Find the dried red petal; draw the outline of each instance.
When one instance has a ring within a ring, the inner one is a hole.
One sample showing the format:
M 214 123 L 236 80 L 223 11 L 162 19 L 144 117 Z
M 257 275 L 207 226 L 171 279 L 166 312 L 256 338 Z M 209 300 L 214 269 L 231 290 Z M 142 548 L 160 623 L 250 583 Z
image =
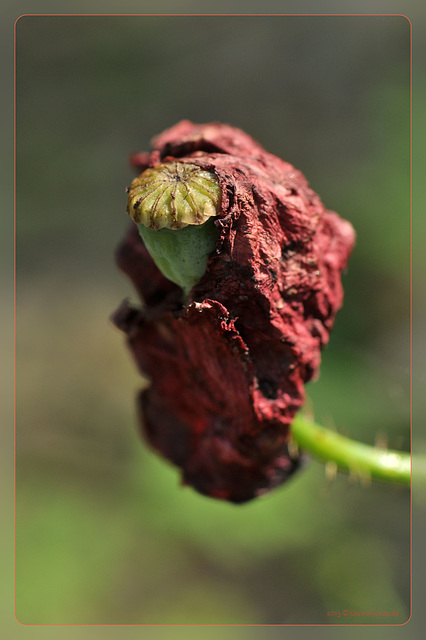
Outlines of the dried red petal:
M 206 273 L 192 291 L 188 304 L 182 307 L 180 288 L 165 279 L 155 266 L 133 225 L 117 253 L 119 267 L 129 275 L 146 306 L 138 310 L 124 303 L 114 316 L 115 323 L 124 331 L 141 372 L 151 378 L 151 386 L 140 395 L 141 424 L 150 443 L 183 470 L 183 480 L 205 495 L 237 502 L 249 500 L 284 482 L 300 464 L 288 454 L 289 425 L 305 399 L 304 384 L 318 373 L 321 349 L 327 343 L 336 313 L 344 300 L 340 277 L 356 239 L 351 225 L 326 209 L 298 170 L 267 152 L 243 131 L 222 124 L 195 125 L 185 120 L 156 138 L 153 153 L 133 155 L 132 162 L 138 170 L 176 159 L 198 165 L 216 174 L 222 190 L 222 207 L 215 223 L 221 231 L 215 253 L 210 256 Z

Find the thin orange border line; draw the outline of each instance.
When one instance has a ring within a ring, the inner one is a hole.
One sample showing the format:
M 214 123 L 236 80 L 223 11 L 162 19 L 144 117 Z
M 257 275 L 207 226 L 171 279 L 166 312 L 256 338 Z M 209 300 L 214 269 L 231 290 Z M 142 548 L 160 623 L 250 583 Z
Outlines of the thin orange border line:
M 16 322 L 17 312 L 16 308 L 17 280 L 16 265 L 17 255 L 17 230 L 16 211 L 17 189 L 17 180 L 16 176 L 17 170 L 17 153 L 16 144 L 17 122 L 16 106 L 17 104 L 17 93 L 16 70 L 17 64 L 16 57 L 16 31 L 17 19 L 14 25 L 14 90 L 13 94 L 14 98 L 14 124 L 13 131 L 14 153 L 14 173 L 13 177 L 14 191 L 14 223 L 13 227 L 14 249 L 13 265 L 14 281 L 13 289 L 14 291 L 14 388 L 13 394 L 14 394 L 14 493 L 14 615 L 16 620 L 19 621 L 16 615 L 16 584 L 17 580 L 16 561 L 16 534 L 17 528 L 16 505 L 16 477 L 17 455 L 17 436 L 16 432 L 17 420 L 17 405 L 16 401 L 17 383 L 17 335 Z
M 412 222 L 413 200 L 412 188 L 413 182 L 413 125 L 412 121 L 413 109 L 413 94 L 412 87 L 413 83 L 412 50 L 412 22 L 407 18 L 410 26 L 410 74 L 409 91 L 410 95 L 409 102 L 410 119 L 409 140 L 409 153 L 410 157 L 409 162 L 409 184 L 410 196 L 409 207 L 410 225 L 409 224 L 410 241 L 409 282 L 410 280 L 409 317 L 410 334 L 409 341 L 409 358 L 410 380 L 409 398 L 410 408 L 410 448 L 411 470 L 410 495 L 410 616 L 407 621 L 411 620 L 412 612 L 413 588 L 413 529 L 412 525 L 413 519 L 412 511 L 413 495 L 413 479 L 412 470 L 413 448 L 413 419 L 412 396 L 412 380 L 413 376 L 412 369 L 412 324 L 413 320 L 412 311 L 412 300 L 413 296 L 412 287 L 412 265 L 413 261 L 412 256 Z
M 16 466 L 17 462 L 16 409 L 16 320 L 17 312 L 16 308 L 17 258 L 16 198 L 17 186 L 17 152 L 16 148 L 17 130 L 17 116 L 16 112 L 17 100 L 17 35 L 16 30 L 18 21 L 23 17 L 275 17 L 403 17 L 408 21 L 410 30 L 409 47 L 410 74 L 409 93 L 410 129 L 409 133 L 410 163 L 409 179 L 410 187 L 410 277 L 410 299 L 409 303 L 410 321 L 410 391 L 409 395 L 410 405 L 410 453 L 412 461 L 412 201 L 412 49 L 412 23 L 406 14 L 392 13 L 388 14 L 380 13 L 349 13 L 343 14 L 335 13 L 295 14 L 274 13 L 262 14 L 253 13 L 247 14 L 226 14 L 220 13 L 198 14 L 194 13 L 166 14 L 151 13 L 147 14 L 130 13 L 126 14 L 86 14 L 80 13 L 68 14 L 37 14 L 29 13 L 19 15 L 14 24 L 14 261 L 13 265 L 14 271 L 14 455 L 14 587 L 15 620 L 22 626 L 31 627 L 169 627 L 371 627 L 398 627 L 406 625 L 412 617 L 413 564 L 412 542 L 413 538 L 412 523 L 412 472 L 410 486 L 410 602 L 409 617 L 405 622 L 397 624 L 339 624 L 311 623 L 243 624 L 133 624 L 73 623 L 45 624 L 41 623 L 29 624 L 20 622 L 16 614 L 16 508 Z
M 393 13 L 347 13 L 343 14 L 335 13 L 318 13 L 312 14 L 304 13 L 270 13 L 266 14 L 250 13 L 207 13 L 203 14 L 195 13 L 183 13 L 173 14 L 151 13 L 147 14 L 137 13 L 110 14 L 74 13 L 52 14 L 48 13 L 44 14 L 23 13 L 16 19 L 15 24 L 23 17 L 117 17 L 209 17 L 300 17 L 401 17 L 406 18 L 410 25 L 410 35 L 411 33 L 411 22 L 405 14 Z

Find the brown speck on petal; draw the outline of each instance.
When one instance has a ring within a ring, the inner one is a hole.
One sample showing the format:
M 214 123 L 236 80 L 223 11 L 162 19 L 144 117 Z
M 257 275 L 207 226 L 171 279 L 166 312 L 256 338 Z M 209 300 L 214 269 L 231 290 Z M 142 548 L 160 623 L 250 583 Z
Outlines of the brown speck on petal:
M 222 191 L 221 208 L 215 221 L 220 233 L 215 250 L 209 257 L 206 273 L 192 289 L 186 304 L 182 305 L 180 288 L 166 279 L 155 266 L 133 224 L 117 252 L 118 266 L 130 277 L 144 305 L 139 309 L 124 302 L 114 316 L 114 322 L 127 336 L 128 343 L 142 374 L 148 376 L 152 384 L 138 397 L 142 431 L 152 446 L 182 469 L 183 481 L 207 496 L 241 503 L 263 494 L 284 482 L 299 467 L 300 457 L 289 454 L 289 425 L 305 399 L 304 384 L 318 374 L 321 350 L 327 344 L 334 319 L 344 297 L 340 278 L 356 238 L 352 226 L 333 212 L 327 211 L 300 171 L 266 151 L 243 131 L 217 123 L 197 126 L 185 120 L 154 139 L 152 153 L 132 156 L 136 170 L 174 160 L 195 164 L 217 176 Z

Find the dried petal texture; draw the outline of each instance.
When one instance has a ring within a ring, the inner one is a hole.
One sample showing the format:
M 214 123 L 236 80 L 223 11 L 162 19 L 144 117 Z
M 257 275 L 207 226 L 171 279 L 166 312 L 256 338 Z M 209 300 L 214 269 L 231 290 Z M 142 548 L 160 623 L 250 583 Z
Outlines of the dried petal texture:
M 350 224 L 326 209 L 299 170 L 267 152 L 243 131 L 221 124 L 195 125 L 185 120 L 153 140 L 153 153 L 132 155 L 132 164 L 139 172 L 162 163 L 178 161 L 193 164 L 216 175 L 223 194 L 215 223 L 220 233 L 203 278 L 193 287 L 186 305 L 181 304 L 180 288 L 166 280 L 155 266 L 133 226 L 116 253 L 119 266 L 131 278 L 145 306 L 137 310 L 125 302 L 115 314 L 115 324 L 124 331 L 141 373 L 149 377 L 152 385 L 140 395 L 141 425 L 150 443 L 183 470 L 183 480 L 205 495 L 237 502 L 247 501 L 268 491 L 285 481 L 300 464 L 288 451 L 289 425 L 305 399 L 304 384 L 318 374 L 321 350 L 327 343 L 336 313 L 344 300 L 341 277 L 356 237 Z

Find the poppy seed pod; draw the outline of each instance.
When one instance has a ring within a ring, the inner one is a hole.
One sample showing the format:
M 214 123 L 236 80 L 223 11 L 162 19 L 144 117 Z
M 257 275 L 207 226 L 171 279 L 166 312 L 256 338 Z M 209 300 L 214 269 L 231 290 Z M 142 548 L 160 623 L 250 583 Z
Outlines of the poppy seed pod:
M 335 213 L 327 211 L 302 174 L 291 165 L 270 154 L 240 129 L 216 123 L 199 126 L 184 120 L 154 139 L 152 152 L 136 154 L 130 158 L 145 189 L 148 177 L 165 167 L 198 180 L 197 174 L 221 188 L 209 199 L 209 183 L 198 182 L 200 205 L 193 206 L 185 191 L 156 182 L 148 192 L 161 186 L 155 212 L 145 209 L 144 215 L 161 221 L 163 216 L 205 229 L 211 240 L 203 249 L 204 261 L 193 281 L 165 278 L 154 249 L 142 240 L 134 224 L 117 250 L 117 264 L 131 279 L 144 304 L 137 309 L 125 301 L 114 315 L 114 323 L 124 332 L 141 373 L 149 378 L 150 386 L 140 394 L 139 403 L 142 431 L 152 446 L 182 469 L 183 481 L 205 495 L 241 503 L 263 494 L 285 481 L 299 467 L 300 459 L 288 450 L 291 421 L 305 399 L 304 384 L 318 374 L 321 353 L 343 299 L 341 276 L 356 238 L 352 226 Z M 184 230 L 172 226 L 167 231 L 180 239 L 172 272 L 186 259 Z M 200 218 L 201 203 L 206 203 L 206 222 Z M 131 193 L 133 210 L 142 195 Z
M 221 191 L 216 176 L 195 165 L 178 162 L 169 162 L 147 169 L 133 181 L 129 189 L 127 212 L 137 225 L 144 243 L 156 265 L 168 279 L 181 286 L 186 296 L 205 273 L 209 254 L 214 250 L 218 234 L 211 218 L 218 214 L 221 196 Z

